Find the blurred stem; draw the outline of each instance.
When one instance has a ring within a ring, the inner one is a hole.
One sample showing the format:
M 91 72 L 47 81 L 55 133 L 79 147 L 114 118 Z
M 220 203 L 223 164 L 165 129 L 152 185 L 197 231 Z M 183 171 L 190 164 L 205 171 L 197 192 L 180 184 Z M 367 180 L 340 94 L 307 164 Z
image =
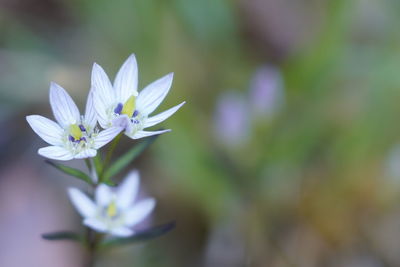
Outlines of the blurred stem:
M 104 236 L 103 234 L 99 234 L 95 232 L 89 228 L 87 228 L 86 237 L 87 256 L 86 259 L 84 267 L 93 267 L 95 266 L 98 249 L 99 245 L 101 242 Z
M 92 169 L 93 166 L 91 161 L 87 158 L 85 159 L 85 163 L 90 173 L 91 173 Z
M 93 237 L 94 233 L 90 228 L 87 228 L 86 239 L 87 252 L 87 256 L 84 267 L 85 266 L 87 267 L 91 267 L 94 266 L 95 262 L 96 246 L 93 241 L 94 241 Z
M 111 141 L 110 147 L 106 155 L 106 157 L 102 165 L 102 169 L 100 174 L 99 177 L 99 182 L 101 183 L 103 180 L 104 173 L 106 168 L 110 162 L 110 161 L 115 150 L 123 134 L 123 131 L 116 136 L 112 142 Z
M 91 267 L 95 266 L 95 264 L 97 253 L 98 248 L 104 236 L 103 234 L 99 234 L 94 231 L 88 227 L 87 226 L 86 231 L 85 245 L 87 249 L 87 254 L 84 267 Z M 85 159 L 85 162 L 88 168 L 91 175 L 92 181 L 94 181 L 94 190 L 96 190 L 96 188 L 99 184 L 98 173 L 95 166 L 93 159 L 89 159 Z

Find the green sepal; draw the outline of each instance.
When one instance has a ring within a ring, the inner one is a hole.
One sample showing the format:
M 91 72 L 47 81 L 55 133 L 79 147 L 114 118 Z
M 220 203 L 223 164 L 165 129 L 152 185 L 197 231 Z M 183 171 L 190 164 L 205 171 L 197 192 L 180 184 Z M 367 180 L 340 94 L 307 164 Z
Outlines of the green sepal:
M 140 231 L 133 235 L 129 237 L 121 238 L 114 238 L 106 240 L 100 245 L 102 248 L 106 248 L 115 246 L 124 245 L 140 242 L 147 241 L 161 236 L 169 232 L 175 228 L 176 224 L 175 222 L 170 222 L 165 224 L 157 226 L 141 231 Z
M 158 136 L 159 135 L 154 135 L 156 136 L 151 136 L 142 141 L 132 148 L 118 159 L 104 172 L 103 179 L 106 181 L 117 174 L 136 158 L 150 145 L 155 141 Z
M 91 185 L 93 185 L 93 183 L 91 179 L 88 175 L 81 171 L 77 169 L 53 162 L 49 160 L 45 160 L 45 162 L 64 173 L 69 175 L 86 182 L 87 183 Z
M 103 183 L 111 187 L 113 187 L 117 186 L 117 184 L 109 179 L 105 180 L 104 179 Z
M 79 242 L 83 242 L 83 237 L 80 235 L 76 233 L 69 231 L 57 231 L 59 232 L 46 233 L 41 235 L 43 239 L 51 241 L 55 241 L 66 240 Z

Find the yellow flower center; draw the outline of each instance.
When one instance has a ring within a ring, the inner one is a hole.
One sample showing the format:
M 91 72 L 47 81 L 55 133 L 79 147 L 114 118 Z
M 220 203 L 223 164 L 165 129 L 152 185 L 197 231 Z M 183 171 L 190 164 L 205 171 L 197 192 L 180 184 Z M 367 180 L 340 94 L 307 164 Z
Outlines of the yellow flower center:
M 136 101 L 136 97 L 133 95 L 130 97 L 129 97 L 123 106 L 123 108 L 121 112 L 121 114 L 125 114 L 130 118 L 132 117 L 135 110 Z
M 76 124 L 71 124 L 69 128 L 70 134 L 75 140 L 76 141 L 80 140 L 82 138 L 83 134 L 81 128 Z
M 114 201 L 112 202 L 108 205 L 106 212 L 107 214 L 107 216 L 111 217 L 111 218 L 116 216 L 117 214 L 117 208 L 115 203 Z

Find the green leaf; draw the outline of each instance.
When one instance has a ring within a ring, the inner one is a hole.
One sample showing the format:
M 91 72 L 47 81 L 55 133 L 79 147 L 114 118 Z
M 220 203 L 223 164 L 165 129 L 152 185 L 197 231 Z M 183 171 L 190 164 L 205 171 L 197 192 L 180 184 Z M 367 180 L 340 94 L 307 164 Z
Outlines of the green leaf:
M 81 171 L 77 169 L 53 162 L 49 160 L 46 160 L 45 162 L 59 170 L 66 174 L 73 176 L 79 179 L 84 181 L 89 184 L 92 185 L 93 183 L 91 179 L 88 175 Z
M 41 235 L 43 239 L 53 241 L 65 240 L 76 241 L 82 241 L 83 239 L 79 234 L 69 231 L 57 231 L 59 232 L 47 233 Z
M 129 244 L 138 242 L 145 241 L 159 237 L 165 234 L 174 229 L 176 225 L 175 222 L 170 222 L 165 224 L 161 225 L 142 231 L 138 232 L 132 236 L 124 238 L 115 238 L 104 241 L 101 246 L 104 248 L 113 246 Z
M 131 162 L 136 158 L 150 145 L 155 141 L 158 136 L 157 134 L 156 136 L 152 136 L 147 138 L 132 148 L 122 156 L 113 163 L 104 173 L 103 179 L 106 181 L 110 179 L 112 177 L 117 174 Z

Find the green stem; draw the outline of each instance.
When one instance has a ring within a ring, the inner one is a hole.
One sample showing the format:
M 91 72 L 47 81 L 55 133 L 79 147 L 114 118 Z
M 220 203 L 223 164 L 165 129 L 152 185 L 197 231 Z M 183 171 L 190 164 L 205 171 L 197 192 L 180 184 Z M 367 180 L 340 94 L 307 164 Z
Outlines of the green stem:
M 95 246 L 93 240 L 93 231 L 89 228 L 87 228 L 86 231 L 86 239 L 87 255 L 84 266 L 89 267 L 90 267 L 94 266 L 95 262 Z
M 113 154 L 123 134 L 122 132 L 116 136 L 112 142 L 111 141 L 110 147 L 106 155 L 106 157 L 102 165 L 102 169 L 100 174 L 99 177 L 99 181 L 100 183 L 103 182 L 103 178 L 105 170 L 108 164 L 109 164 Z
M 90 173 L 91 173 L 92 167 L 93 166 L 90 159 L 89 158 L 85 158 L 85 163 Z
M 86 238 L 85 243 L 87 250 L 87 256 L 85 262 L 85 267 L 94 267 L 97 255 L 98 248 L 104 236 L 103 234 L 99 234 L 94 231 L 88 227 L 86 229 Z M 91 175 L 92 180 L 95 181 L 97 180 L 97 177 L 93 177 L 98 175 L 93 159 L 91 158 L 90 160 L 86 159 L 85 162 L 88 168 Z M 98 181 L 93 184 L 95 190 L 98 185 L 99 185 L 99 181 Z
M 99 234 L 95 232 L 89 228 L 87 228 L 86 241 L 87 252 L 87 256 L 85 262 L 85 267 L 93 267 L 95 266 L 96 258 L 98 254 L 98 249 L 101 242 L 104 236 L 103 234 Z

